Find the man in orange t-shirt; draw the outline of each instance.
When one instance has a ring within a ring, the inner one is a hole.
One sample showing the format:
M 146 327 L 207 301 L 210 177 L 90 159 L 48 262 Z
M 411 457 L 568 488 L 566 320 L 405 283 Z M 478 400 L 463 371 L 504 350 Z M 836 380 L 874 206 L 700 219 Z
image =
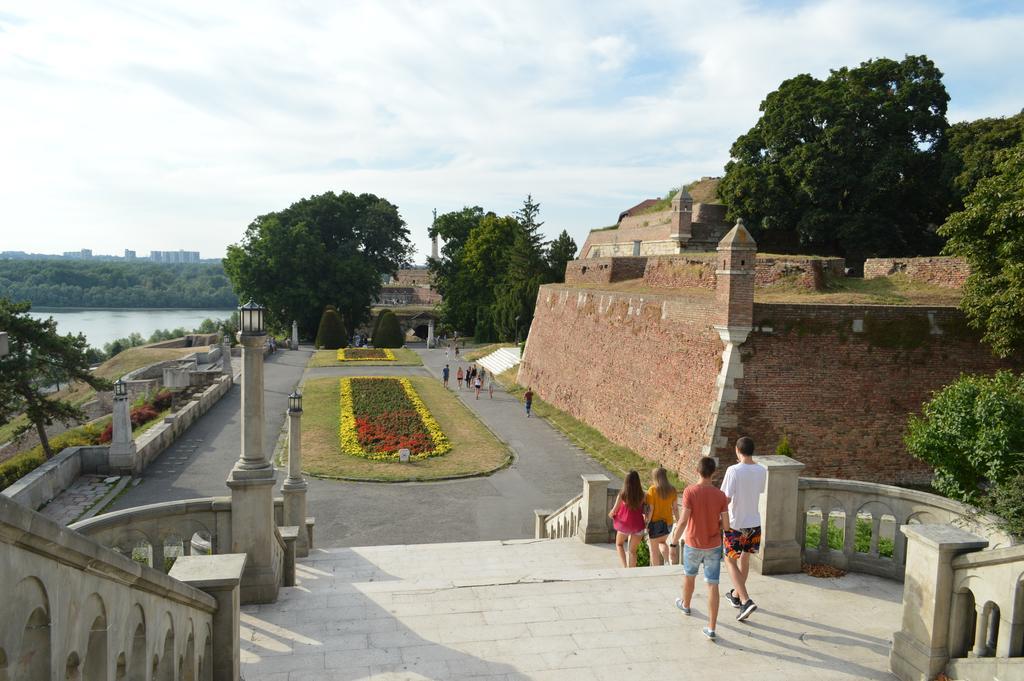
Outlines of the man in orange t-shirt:
M 719 604 L 719 579 L 723 555 L 722 542 L 722 532 L 730 529 L 728 512 L 729 500 L 711 481 L 717 466 L 715 460 L 709 457 L 701 457 L 698 468 L 701 482 L 687 487 L 683 493 L 682 514 L 670 541 L 670 547 L 677 547 L 679 535 L 685 527 L 683 561 L 684 567 L 683 596 L 675 601 L 676 607 L 687 615 L 691 614 L 690 604 L 695 587 L 695 581 L 699 566 L 703 563 L 704 579 L 708 587 L 708 625 L 701 630 L 711 641 L 716 639 L 716 627 Z

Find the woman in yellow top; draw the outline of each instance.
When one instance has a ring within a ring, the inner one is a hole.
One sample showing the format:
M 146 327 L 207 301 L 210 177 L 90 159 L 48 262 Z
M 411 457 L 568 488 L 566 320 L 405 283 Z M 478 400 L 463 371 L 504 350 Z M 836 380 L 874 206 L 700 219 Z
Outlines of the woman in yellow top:
M 654 485 L 649 488 L 646 494 L 645 502 L 648 513 L 646 518 L 650 553 L 650 565 L 657 566 L 671 562 L 670 549 L 667 542 L 672 527 L 678 519 L 677 501 L 678 491 L 669 483 L 666 468 L 658 467 L 653 472 Z

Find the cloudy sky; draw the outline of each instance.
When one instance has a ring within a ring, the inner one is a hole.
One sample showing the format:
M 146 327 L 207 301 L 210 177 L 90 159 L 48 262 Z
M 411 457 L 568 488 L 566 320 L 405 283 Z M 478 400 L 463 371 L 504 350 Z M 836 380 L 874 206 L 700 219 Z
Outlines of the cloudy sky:
M 926 53 L 944 70 L 952 120 L 1017 113 L 1024 105 L 1024 2 L 870 1 L 831 2 L 519 0 L 512 2 L 297 1 L 195 2 L 0 0 L 0 197 L 4 214 L 0 250 L 51 252 L 91 247 L 98 254 L 185 248 L 218 258 L 255 216 L 325 190 L 378 193 L 395 203 L 410 226 L 420 261 L 430 251 L 426 234 L 434 207 L 441 213 L 474 203 L 503 214 L 514 210 L 529 192 L 540 202 L 550 237 L 565 228 L 581 245 L 589 228 L 613 223 L 619 210 L 685 181 L 721 173 L 732 141 L 756 121 L 759 101 L 785 78 L 804 72 L 825 77 L 829 69 L 881 56 Z

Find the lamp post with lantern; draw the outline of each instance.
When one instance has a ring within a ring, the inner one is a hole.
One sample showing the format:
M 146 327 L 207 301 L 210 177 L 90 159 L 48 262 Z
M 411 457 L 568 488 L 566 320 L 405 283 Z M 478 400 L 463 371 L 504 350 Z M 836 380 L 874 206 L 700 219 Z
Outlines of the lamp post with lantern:
M 136 466 L 136 447 L 132 434 L 127 384 L 122 377 L 114 383 L 113 390 L 112 424 L 111 443 L 108 460 L 112 471 L 122 474 L 131 474 L 135 472 Z
M 296 542 L 296 555 L 302 557 L 307 556 L 311 547 L 306 527 L 306 493 L 308 484 L 302 476 L 301 437 L 302 395 L 297 388 L 288 396 L 288 424 L 289 430 L 288 443 L 288 475 L 282 485 L 282 493 L 284 504 L 284 526 L 294 526 L 300 528 Z
M 243 574 L 240 597 L 242 603 L 266 603 L 276 601 L 282 560 L 282 551 L 276 539 L 272 495 L 275 478 L 275 471 L 264 450 L 264 346 L 266 338 L 263 308 L 251 300 L 239 308 L 240 338 L 242 349 L 241 452 L 225 483 L 231 490 L 231 553 L 246 553 L 248 557 Z

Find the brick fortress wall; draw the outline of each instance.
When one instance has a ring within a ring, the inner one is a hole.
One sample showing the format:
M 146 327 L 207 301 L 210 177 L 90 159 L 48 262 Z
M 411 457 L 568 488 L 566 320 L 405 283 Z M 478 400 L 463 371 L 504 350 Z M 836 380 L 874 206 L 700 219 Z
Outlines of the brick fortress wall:
M 754 304 L 754 331 L 740 349 L 744 367 L 737 401 L 738 430 L 754 438 L 763 453 L 771 453 L 784 434 L 788 437 L 798 459 L 807 465 L 803 475 L 899 483 L 926 483 L 930 478 L 930 468 L 908 455 L 902 442 L 909 414 L 917 413 L 933 392 L 954 381 L 962 373 L 990 373 L 1012 365 L 989 354 L 965 325 L 963 314 L 953 308 L 932 309 L 880 306 Z
M 530 336 L 518 378 L 520 385 L 529 386 L 542 398 L 601 431 L 606 437 L 674 470 L 692 471 L 699 457 L 723 347 L 711 325 L 713 295 L 689 297 L 592 292 L 559 285 L 545 285 L 540 290 Z
M 921 258 L 882 258 L 866 260 L 864 267 L 864 279 L 871 279 L 884 277 L 900 273 L 914 281 L 950 288 L 962 288 L 971 271 L 964 259 L 953 257 L 923 257 Z

